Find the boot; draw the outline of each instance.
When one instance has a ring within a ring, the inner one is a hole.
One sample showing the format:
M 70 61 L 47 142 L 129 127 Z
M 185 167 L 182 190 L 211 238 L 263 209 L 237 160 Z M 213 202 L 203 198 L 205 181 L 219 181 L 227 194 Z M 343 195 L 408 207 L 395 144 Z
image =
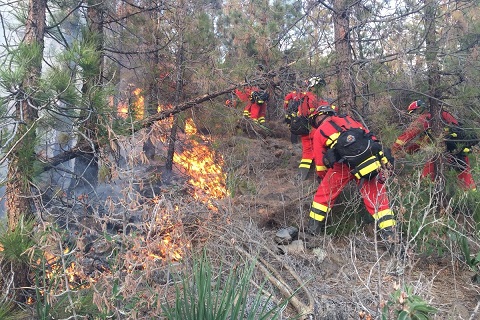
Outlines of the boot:
M 301 181 L 305 181 L 307 179 L 310 169 L 308 168 L 298 168 L 298 170 L 297 179 Z
M 403 256 L 405 252 L 404 246 L 403 245 L 399 240 L 399 238 L 394 227 L 388 227 L 383 229 L 379 230 L 380 237 L 382 240 L 387 249 L 390 254 L 395 254 L 396 251 L 398 251 L 398 254 Z
M 320 234 L 324 232 L 325 230 L 325 221 L 320 221 L 310 218 L 309 219 L 308 224 L 306 230 L 308 234 L 315 236 Z
M 378 230 L 381 238 L 384 242 L 392 243 L 395 243 L 396 241 L 396 235 L 395 231 L 393 227 L 387 227 L 383 229 Z

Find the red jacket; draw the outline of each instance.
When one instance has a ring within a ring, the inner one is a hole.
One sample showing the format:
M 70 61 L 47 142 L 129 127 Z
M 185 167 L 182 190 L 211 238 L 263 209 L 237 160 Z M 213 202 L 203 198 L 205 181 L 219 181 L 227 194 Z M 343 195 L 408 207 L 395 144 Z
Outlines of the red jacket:
M 288 106 L 291 100 L 301 100 L 303 96 L 303 93 L 299 91 L 290 91 L 284 98 L 284 109 L 287 110 L 288 108 Z
M 397 139 L 394 143 L 392 147 L 392 151 L 396 152 L 402 148 L 409 153 L 413 153 L 419 150 L 423 146 L 429 142 L 428 131 L 430 127 L 431 114 L 429 113 L 422 114 L 410 124 L 410 125 Z M 448 124 L 458 125 L 458 121 L 451 114 L 446 111 L 442 111 L 441 115 L 442 121 Z
M 258 87 L 255 86 L 251 87 L 246 87 L 243 91 L 236 88 L 234 92 L 238 98 L 243 102 L 247 102 L 244 108 L 243 116 L 252 118 L 252 120 L 257 121 L 261 124 L 265 123 L 265 119 L 267 108 L 267 102 L 260 104 L 256 101 L 252 101 L 252 92 L 257 91 L 257 92 L 262 91 Z
M 291 91 L 285 96 L 284 101 L 284 108 L 286 111 L 291 100 L 302 100 L 302 104 L 298 107 L 298 115 L 303 116 L 309 116 L 317 107 L 330 104 L 326 100 L 319 98 L 313 93 L 309 91 L 304 92 L 296 91 Z
M 239 89 L 235 89 L 234 92 L 239 99 L 243 102 L 250 101 L 250 97 L 252 92 L 254 91 L 258 91 L 261 90 L 257 87 L 245 87 L 245 89 L 243 91 Z

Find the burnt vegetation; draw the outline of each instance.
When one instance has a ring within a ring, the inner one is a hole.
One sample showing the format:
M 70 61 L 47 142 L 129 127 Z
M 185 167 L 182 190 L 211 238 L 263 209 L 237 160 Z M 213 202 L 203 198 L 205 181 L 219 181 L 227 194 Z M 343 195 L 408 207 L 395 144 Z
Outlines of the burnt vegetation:
M 480 244 L 478 239 L 480 218 L 479 195 L 474 191 L 464 192 L 455 181 L 458 172 L 445 166 L 440 111 L 443 107 L 457 116 L 470 131 L 479 131 L 478 7 L 471 1 L 398 1 L 394 7 L 384 1 L 281 1 L 238 3 L 234 1 L 92 1 L 84 2 L 29 0 L 14 9 L 8 1 L 0 4 L 3 37 L 0 73 L 0 142 L 2 177 L 2 229 L 0 233 L 0 319 L 437 319 L 476 319 L 479 315 Z M 283 98 L 292 89 L 305 90 L 305 79 L 320 74 L 327 83 L 320 95 L 363 123 L 388 147 L 413 119 L 405 110 L 411 100 L 426 100 L 434 119 L 432 133 L 434 143 L 421 152 L 396 158 L 394 171 L 386 182 L 404 246 L 401 251 L 389 252 L 380 241 L 370 215 L 364 210 L 356 183 L 348 184 L 328 217 L 326 232 L 314 238 L 304 231 L 312 201 L 319 182 L 313 169 L 303 182 L 295 177 L 302 146 L 294 142 L 284 121 Z M 269 93 L 266 123 L 263 127 L 242 117 L 244 104 L 236 98 L 232 90 L 256 85 Z M 298 230 L 290 243 L 275 243 L 277 230 L 293 226 Z M 434 181 L 419 177 L 424 163 L 433 157 L 437 168 Z M 470 158 L 474 180 L 479 181 L 478 146 L 474 146 Z

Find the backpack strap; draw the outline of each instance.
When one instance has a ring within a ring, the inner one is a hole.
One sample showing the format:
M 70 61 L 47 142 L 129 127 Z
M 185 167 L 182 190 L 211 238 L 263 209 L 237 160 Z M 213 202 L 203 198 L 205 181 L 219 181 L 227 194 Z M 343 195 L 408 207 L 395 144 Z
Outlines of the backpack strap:
M 327 139 L 326 144 L 327 147 L 332 148 L 335 146 L 336 141 L 341 133 L 345 131 L 347 129 L 346 128 L 341 126 L 331 119 L 327 122 L 337 131 L 330 135 L 328 135 L 322 130 L 320 130 L 320 133 Z
M 332 134 L 329 136 L 320 130 L 320 132 L 327 140 L 326 145 L 332 149 L 335 145 L 337 140 L 340 134 L 347 130 L 351 128 L 359 128 L 363 130 L 367 136 L 373 138 L 374 136 L 372 132 L 367 133 L 362 124 L 357 121 L 348 115 L 344 114 L 345 115 L 338 115 L 334 118 L 329 120 L 329 124 L 338 132 Z M 337 122 L 339 118 L 341 119 L 340 122 Z M 372 139 L 375 140 L 377 139 Z

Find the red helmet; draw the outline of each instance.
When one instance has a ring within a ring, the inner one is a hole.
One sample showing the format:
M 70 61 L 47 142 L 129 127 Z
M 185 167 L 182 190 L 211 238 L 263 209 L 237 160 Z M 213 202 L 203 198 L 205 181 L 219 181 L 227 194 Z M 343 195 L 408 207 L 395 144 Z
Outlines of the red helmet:
M 420 108 L 420 109 L 424 109 L 425 107 L 425 103 L 421 100 L 416 100 L 409 105 L 407 109 L 409 114 L 410 113 L 411 113 Z

